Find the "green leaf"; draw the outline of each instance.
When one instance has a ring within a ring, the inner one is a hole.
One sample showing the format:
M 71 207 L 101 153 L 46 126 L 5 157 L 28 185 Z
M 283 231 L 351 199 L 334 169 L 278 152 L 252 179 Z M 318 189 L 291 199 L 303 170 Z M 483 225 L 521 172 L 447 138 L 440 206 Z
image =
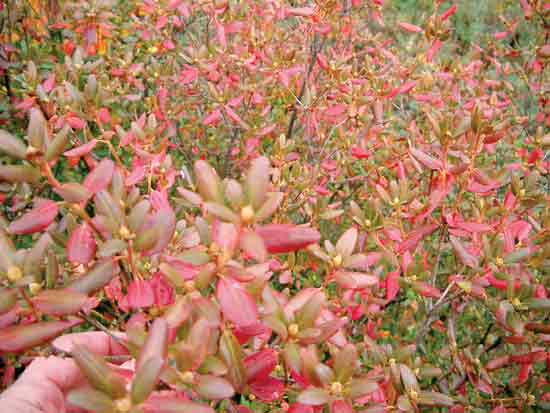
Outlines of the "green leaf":
M 131 390 L 131 399 L 134 404 L 139 404 L 147 399 L 154 389 L 159 379 L 160 374 L 164 365 L 163 359 L 156 357 L 151 357 L 138 369 L 133 379 Z
M 4 130 L 0 130 L 0 153 L 4 153 L 16 159 L 22 160 L 26 158 L 27 147 L 22 141 L 14 136 L 8 132 Z
M 308 388 L 300 393 L 297 398 L 297 401 L 302 404 L 314 406 L 320 406 L 328 403 L 330 399 L 329 395 L 324 389 L 314 388 Z

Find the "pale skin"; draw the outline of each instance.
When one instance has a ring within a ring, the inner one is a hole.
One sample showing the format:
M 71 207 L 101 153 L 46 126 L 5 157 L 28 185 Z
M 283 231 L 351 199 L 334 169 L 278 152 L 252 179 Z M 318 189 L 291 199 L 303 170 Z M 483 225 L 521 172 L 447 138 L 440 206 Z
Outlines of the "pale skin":
M 37 358 L 28 366 L 18 380 L 0 395 L 0 412 L 19 413 L 75 413 L 80 411 L 73 408 L 66 403 L 66 394 L 73 389 L 85 385 L 85 380 L 74 361 L 68 357 L 64 358 L 55 356 Z M 89 332 L 65 335 L 52 342 L 55 349 L 69 354 L 73 345 L 78 344 L 84 345 L 97 354 L 106 355 L 118 355 L 127 354 L 126 349 L 105 333 L 99 332 Z

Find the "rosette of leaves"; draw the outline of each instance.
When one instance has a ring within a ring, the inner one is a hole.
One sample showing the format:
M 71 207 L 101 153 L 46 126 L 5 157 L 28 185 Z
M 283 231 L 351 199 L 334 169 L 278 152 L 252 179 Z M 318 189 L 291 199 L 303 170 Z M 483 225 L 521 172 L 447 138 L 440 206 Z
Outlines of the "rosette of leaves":
M 356 228 L 352 227 L 345 231 L 337 241 L 335 245 L 328 240 L 324 240 L 324 249 L 316 244 L 309 246 L 308 251 L 327 264 L 328 276 L 327 280 L 333 280 L 340 288 L 347 289 L 359 290 L 376 286 L 379 281 L 378 276 L 367 273 L 373 263 L 367 254 L 359 253 L 354 253 L 357 245 L 359 232 Z
M 348 319 L 335 317 L 329 320 L 318 322 L 322 312 L 327 306 L 325 294 L 319 289 L 311 288 L 303 290 L 289 300 L 286 304 L 282 305 L 270 289 L 266 288 L 263 292 L 264 310 L 263 322 L 277 334 L 282 343 L 304 345 L 321 343 L 329 339 L 341 328 L 347 323 Z
M 304 384 L 307 383 L 307 387 L 298 394 L 297 401 L 302 404 L 312 406 L 328 406 L 330 412 L 345 412 L 352 413 L 356 411 L 353 406 L 354 402 L 366 397 L 380 389 L 377 378 L 360 374 L 360 368 L 359 354 L 355 345 L 350 343 L 332 355 L 331 359 L 321 363 L 315 346 L 310 346 L 301 352 L 302 359 L 300 374 Z
M 318 241 L 321 237 L 315 229 L 291 224 L 273 224 L 261 225 L 275 213 L 284 197 L 283 193 L 272 190 L 269 174 L 270 164 L 266 157 L 261 156 L 253 160 L 241 184 L 233 179 L 221 180 L 214 169 L 207 162 L 200 160 L 195 163 L 194 168 L 196 185 L 198 193 L 182 188 L 178 189 L 180 194 L 191 204 L 202 208 L 209 219 L 217 219 L 235 225 L 239 234 L 239 243 L 245 252 L 259 261 L 264 261 L 268 253 L 285 253 L 298 250 Z
M 423 362 L 418 358 L 414 358 L 416 347 L 412 345 L 397 347 L 390 345 L 379 345 L 369 337 L 365 336 L 367 363 L 379 367 L 383 373 L 383 379 L 386 384 L 386 388 L 391 388 L 392 397 L 387 399 L 387 404 L 396 406 L 400 411 L 409 412 L 416 412 L 420 409 L 434 407 L 452 407 L 455 403 L 454 399 L 446 394 L 430 390 L 423 390 L 418 381 L 442 376 L 442 370 L 438 368 Z

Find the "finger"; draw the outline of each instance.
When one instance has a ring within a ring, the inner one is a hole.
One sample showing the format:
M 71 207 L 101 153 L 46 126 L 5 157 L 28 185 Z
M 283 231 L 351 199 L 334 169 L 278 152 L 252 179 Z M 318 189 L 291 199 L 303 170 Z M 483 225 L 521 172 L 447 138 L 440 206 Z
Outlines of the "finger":
M 126 338 L 125 333 L 115 332 L 111 333 L 119 339 L 117 340 L 103 332 L 85 332 L 83 333 L 76 333 L 64 335 L 54 340 L 52 344 L 56 350 L 70 353 L 75 345 L 84 345 L 91 351 L 97 354 L 104 355 L 124 355 L 128 354 L 127 348 L 122 344 Z
M 65 413 L 65 399 L 64 392 L 81 383 L 83 379 L 77 366 L 71 359 L 64 359 L 55 357 L 37 358 L 28 366 L 18 380 L 4 392 L 0 396 L 0 412 L 43 413 Z

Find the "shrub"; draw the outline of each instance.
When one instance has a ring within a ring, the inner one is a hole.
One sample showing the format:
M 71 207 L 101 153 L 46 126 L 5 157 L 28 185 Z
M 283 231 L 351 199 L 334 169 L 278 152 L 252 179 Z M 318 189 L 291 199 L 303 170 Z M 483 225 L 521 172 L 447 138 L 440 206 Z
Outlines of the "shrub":
M 358 0 L 303 2 L 217 0 L 210 2 L 163 1 L 11 2 L 0 9 L 3 41 L 0 69 L 4 83 L 0 138 L 0 348 L 4 386 L 8 386 L 31 359 L 52 352 L 51 340 L 68 331 L 103 330 L 125 347 L 134 361 L 120 366 L 80 345 L 69 351 L 91 386 L 68 393 L 69 402 L 92 412 L 304 412 L 530 411 L 550 409 L 548 382 L 550 223 L 550 117 L 546 95 L 549 7 L 538 1 L 511 2 L 483 20 L 464 3 L 420 2 L 412 17 L 406 3 Z M 465 45 L 474 35 L 463 27 L 473 20 L 492 32 L 474 31 L 478 44 Z

